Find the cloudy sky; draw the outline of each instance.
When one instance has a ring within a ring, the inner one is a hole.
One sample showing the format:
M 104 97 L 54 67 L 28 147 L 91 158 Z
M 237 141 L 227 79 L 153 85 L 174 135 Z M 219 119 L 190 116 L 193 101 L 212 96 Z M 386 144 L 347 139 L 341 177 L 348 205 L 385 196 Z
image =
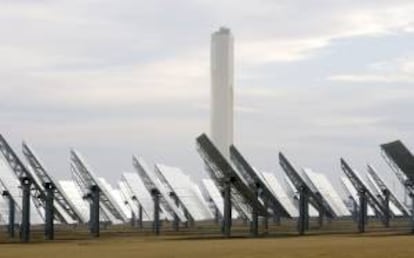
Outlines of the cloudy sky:
M 379 151 L 378 144 L 399 138 L 413 147 L 414 73 L 414 1 L 359 1 L 339 0 L 285 1 L 265 0 L 249 1 L 163 0 L 146 1 L 134 0 L 61 0 L 0 0 L 0 131 L 20 152 L 20 142 L 24 139 L 29 142 L 57 178 L 69 178 L 69 149 L 74 148 L 80 151 L 97 174 L 104 175 L 114 184 L 122 171 L 132 170 L 131 154 L 143 155 L 150 163 L 158 162 L 180 167 L 195 177 L 202 175 L 202 163 L 195 149 L 195 137 L 209 129 L 209 46 L 211 33 L 223 25 L 230 27 L 235 38 L 235 143 L 255 167 L 270 171 L 280 171 L 276 156 L 281 149 L 298 167 L 305 166 L 327 174 L 336 181 L 340 173 L 339 159 L 342 155 L 362 171 L 368 161 L 383 166 Z

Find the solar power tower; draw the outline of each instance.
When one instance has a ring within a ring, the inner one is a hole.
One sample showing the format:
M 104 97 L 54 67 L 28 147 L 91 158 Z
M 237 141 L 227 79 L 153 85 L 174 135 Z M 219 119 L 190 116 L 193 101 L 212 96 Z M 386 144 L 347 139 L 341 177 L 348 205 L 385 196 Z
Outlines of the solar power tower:
M 180 221 L 184 223 L 187 222 L 187 219 L 182 211 L 177 206 L 175 202 L 170 198 L 168 190 L 162 183 L 154 171 L 150 170 L 147 164 L 143 158 L 133 156 L 133 165 L 139 175 L 144 183 L 144 184 L 147 189 L 151 194 L 153 198 L 154 206 L 154 212 L 153 227 L 154 231 L 158 236 L 160 229 L 160 212 L 161 212 L 170 219 L 174 216 Z
M 89 197 L 91 206 L 90 213 L 90 223 L 92 236 L 99 236 L 100 218 L 99 212 L 101 209 L 112 223 L 118 223 L 118 221 L 125 222 L 128 220 L 122 209 L 114 199 L 105 186 L 86 164 L 80 154 L 74 150 L 71 150 L 70 154 L 72 175 L 83 192 L 85 197 Z
M 67 224 L 73 224 L 74 222 L 83 223 L 87 223 L 83 219 L 81 213 L 76 206 L 70 199 L 65 196 L 61 187 L 48 173 L 43 164 L 39 159 L 31 147 L 27 144 L 23 142 L 22 147 L 22 151 L 28 162 L 31 167 L 34 174 L 33 177 L 38 178 L 41 184 L 47 189 L 53 191 L 54 201 L 54 211 L 58 218 L 63 222 Z
M 243 180 L 236 171 L 211 141 L 205 133 L 196 138 L 198 151 L 206 166 L 206 168 L 219 190 L 224 192 L 224 207 L 223 232 L 225 236 L 230 237 L 231 233 L 231 222 L 232 214 L 231 216 L 232 205 L 234 205 L 238 212 L 243 215 L 251 221 L 253 220 L 252 214 L 254 209 L 258 216 L 267 216 L 267 211 L 263 204 L 259 200 L 256 195 Z
M 342 157 L 340 160 L 342 170 L 357 190 L 359 195 L 359 205 L 358 224 L 359 232 L 365 232 L 365 228 L 367 216 L 367 204 L 369 203 L 374 210 L 377 216 L 382 220 L 383 224 L 387 227 L 389 226 L 389 221 L 390 215 L 389 210 L 385 209 L 384 205 L 379 201 L 375 197 L 372 193 L 369 188 L 357 172 L 353 170 Z
M 396 194 L 391 191 L 389 187 L 386 185 L 384 180 L 382 180 L 378 172 L 373 166 L 368 164 L 367 169 L 368 167 L 368 179 L 371 184 L 376 190 L 376 192 L 381 200 L 385 203 L 389 203 L 389 207 L 394 216 L 409 216 L 410 212 L 408 208 L 397 198 Z
M 309 216 L 308 212 L 310 202 L 319 212 L 319 224 L 322 225 L 324 215 L 328 218 L 335 218 L 336 215 L 332 209 L 323 198 L 319 192 L 315 192 L 305 181 L 293 166 L 281 152 L 279 154 L 279 163 L 284 171 L 299 193 L 299 209 L 298 230 L 301 235 L 305 233 L 305 231 L 309 226 Z
M 209 208 L 207 203 L 204 199 L 199 188 L 198 188 L 197 184 L 192 181 L 189 176 L 184 174 L 182 170 L 176 167 L 173 167 L 160 164 L 156 164 L 155 168 L 155 172 L 160 180 L 170 191 L 170 196 L 174 197 L 176 202 L 184 211 L 187 218 L 190 222 L 210 220 L 214 218 L 214 217 Z
M 289 213 L 276 196 L 268 186 L 261 174 L 252 167 L 250 165 L 234 145 L 230 145 L 230 158 L 235 165 L 238 170 L 246 181 L 250 188 L 256 195 L 259 198 L 263 201 L 266 211 L 268 208 L 272 209 L 274 215 L 280 217 L 291 218 Z M 253 209 L 251 230 L 253 235 L 258 235 L 258 212 L 254 209 Z M 266 232 L 268 229 L 268 217 L 266 213 L 265 220 L 265 224 Z
M 411 209 L 412 221 L 412 233 L 414 233 L 414 157 L 408 148 L 399 140 L 383 144 L 380 146 L 382 150 L 383 157 L 388 164 L 394 172 L 399 180 L 405 187 L 412 201 Z
M 10 146 L 3 136 L 0 133 L 0 150 L 4 158 L 7 162 L 9 166 L 20 181 L 22 189 L 22 206 L 21 237 L 22 242 L 28 242 L 30 239 L 30 204 L 31 194 L 36 198 L 31 199 L 35 202 L 35 207 L 46 207 L 46 196 L 43 189 L 33 177 L 32 175 Z

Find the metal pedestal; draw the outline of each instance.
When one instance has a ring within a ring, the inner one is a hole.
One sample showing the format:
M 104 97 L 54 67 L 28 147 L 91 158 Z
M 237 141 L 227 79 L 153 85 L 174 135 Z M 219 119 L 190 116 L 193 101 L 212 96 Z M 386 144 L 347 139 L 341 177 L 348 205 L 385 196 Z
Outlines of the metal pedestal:
M 308 227 L 309 222 L 308 207 L 308 197 L 306 189 L 306 187 L 302 186 L 299 190 L 300 197 L 299 198 L 299 209 L 298 228 L 298 232 L 300 235 L 304 235 L 305 231 Z
M 90 232 L 93 237 L 99 237 L 100 235 L 100 190 L 98 186 L 94 185 L 95 186 L 91 186 L 90 191 L 91 204 L 90 207 L 90 215 L 91 232 Z
M 231 184 L 230 180 L 228 180 L 225 182 L 224 193 L 224 211 L 223 226 L 223 230 L 224 236 L 229 237 L 231 236 L 231 219 L 232 221 L 231 212 L 232 207 L 231 200 Z
M 365 190 L 360 190 L 359 193 L 359 206 L 358 223 L 358 227 L 359 233 L 364 233 L 365 231 L 366 222 L 367 218 L 367 198 Z
M 15 236 L 15 202 L 13 198 L 8 191 L 3 191 L 2 195 L 6 197 L 8 200 L 9 211 L 8 222 L 8 226 L 7 228 L 8 234 L 10 238 L 14 238 Z
M 31 183 L 32 183 L 30 179 L 26 177 L 20 179 L 21 183 L 22 191 L 22 217 L 20 233 L 20 238 L 22 242 L 29 242 L 30 238 L 30 189 Z
M 54 188 L 53 184 L 47 182 L 44 186 L 46 193 L 45 217 L 45 232 L 44 232 L 46 241 L 47 240 L 53 240 L 54 238 L 54 204 L 53 206 L 54 198 Z
M 154 213 L 153 226 L 153 230 L 156 235 L 159 235 L 160 233 L 160 192 L 156 189 L 152 189 L 151 193 L 153 198 L 154 204 Z

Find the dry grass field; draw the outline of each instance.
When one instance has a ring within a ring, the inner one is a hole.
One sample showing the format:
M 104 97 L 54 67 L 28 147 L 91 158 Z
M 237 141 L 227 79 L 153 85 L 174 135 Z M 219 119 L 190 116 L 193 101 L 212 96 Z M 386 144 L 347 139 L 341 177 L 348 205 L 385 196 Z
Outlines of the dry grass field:
M 270 228 L 275 233 L 258 238 L 249 238 L 246 226 L 239 226 L 234 228 L 234 238 L 226 239 L 217 234 L 217 227 L 198 227 L 191 229 L 184 229 L 178 233 L 165 230 L 160 237 L 154 236 L 149 230 L 142 232 L 128 228 L 113 228 L 103 231 L 100 238 L 94 239 L 89 236 L 85 228 L 71 230 L 61 229 L 56 232 L 56 241 L 44 241 L 41 230 L 33 231 L 31 243 L 23 244 L 9 240 L 5 234 L 0 235 L 0 257 L 15 258 L 19 257 L 30 258 L 88 258 L 177 257 L 216 258 L 220 257 L 233 258 L 239 258 L 250 257 L 254 258 L 269 257 L 289 258 L 298 257 L 342 257 L 351 258 L 355 257 L 374 258 L 414 258 L 414 235 L 408 234 L 406 225 L 385 230 L 372 224 L 368 233 L 356 234 L 353 227 L 349 227 L 349 222 L 344 223 L 348 226 L 346 230 L 338 230 L 340 224 L 336 223 L 332 225 L 337 232 L 331 232 L 330 225 L 326 225 L 323 230 L 312 230 L 305 236 L 297 236 L 296 232 L 287 230 L 293 228 L 289 225 Z

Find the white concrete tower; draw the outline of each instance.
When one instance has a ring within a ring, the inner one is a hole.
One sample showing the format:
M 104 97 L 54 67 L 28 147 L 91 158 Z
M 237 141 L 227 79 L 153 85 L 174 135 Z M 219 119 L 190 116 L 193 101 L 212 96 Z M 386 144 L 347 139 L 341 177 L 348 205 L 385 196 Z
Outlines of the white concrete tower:
M 229 147 L 233 142 L 233 88 L 234 80 L 233 69 L 234 57 L 233 36 L 228 28 L 221 27 L 220 29 L 212 34 L 211 41 L 211 55 L 210 59 L 211 77 L 211 86 L 210 131 L 211 129 L 210 135 L 214 143 L 225 157 L 229 159 Z

